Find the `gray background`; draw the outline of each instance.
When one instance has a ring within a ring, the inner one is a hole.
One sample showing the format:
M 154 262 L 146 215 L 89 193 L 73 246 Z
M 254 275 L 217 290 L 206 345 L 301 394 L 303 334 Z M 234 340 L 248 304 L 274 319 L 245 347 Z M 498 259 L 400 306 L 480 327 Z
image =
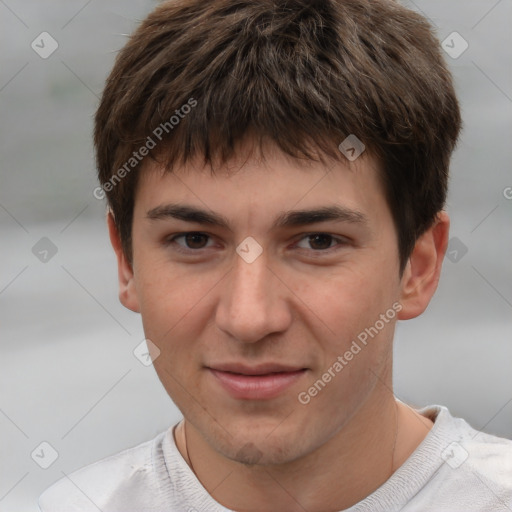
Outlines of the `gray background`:
M 88 463 L 149 439 L 181 418 L 151 369 L 134 357 L 133 350 L 144 338 L 139 317 L 123 308 L 117 300 L 116 266 L 104 223 L 105 205 L 91 194 L 96 185 L 91 137 L 92 119 L 105 78 L 125 37 L 157 2 L 106 0 L 74 1 L 0 0 L 0 41 L 1 169 L 0 206 L 1 251 L 0 290 L 1 395 L 0 400 L 0 511 L 37 511 L 36 500 L 41 491 L 55 480 Z M 453 161 L 448 208 L 452 221 L 452 260 L 446 259 L 438 292 L 424 316 L 399 325 L 396 340 L 395 384 L 397 396 L 412 405 L 443 404 L 481 430 L 512 438 L 512 347 L 510 343 L 512 297 L 511 240 L 512 198 L 511 147 L 512 103 L 510 47 L 511 39 L 512 0 L 418 0 L 405 3 L 428 16 L 437 28 L 440 41 L 456 30 L 470 46 L 459 58 L 446 57 L 452 69 L 462 105 L 465 128 Z M 42 31 L 48 31 L 60 46 L 48 59 L 42 59 L 30 46 Z M 43 440 L 51 444 L 59 454 L 57 460 L 45 471 L 30 456 Z M 31 250 L 43 236 L 51 240 L 58 252 L 43 262 Z M 447 40 L 457 51 L 460 42 Z

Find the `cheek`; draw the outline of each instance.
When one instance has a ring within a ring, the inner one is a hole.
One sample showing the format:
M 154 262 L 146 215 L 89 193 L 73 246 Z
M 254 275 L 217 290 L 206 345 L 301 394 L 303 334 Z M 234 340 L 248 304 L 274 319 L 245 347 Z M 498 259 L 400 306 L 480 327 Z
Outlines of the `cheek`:
M 345 287 L 334 284 L 321 295 L 322 300 L 318 302 L 322 320 L 329 328 L 329 336 L 317 334 L 316 338 L 322 355 L 317 361 L 318 365 L 303 389 L 303 399 L 310 400 L 307 410 L 327 416 L 325 428 L 334 428 L 344 423 L 365 399 L 380 380 L 385 381 L 385 373 L 391 362 L 392 344 L 396 314 L 391 297 L 374 283 L 356 277 L 357 288 L 351 288 L 347 280 L 344 281 Z M 327 330 L 321 327 L 322 334 Z M 386 316 L 383 321 L 381 315 Z
M 337 349 L 342 349 L 348 337 L 353 338 L 376 322 L 381 314 L 391 307 L 395 299 L 396 294 L 389 278 L 383 272 L 373 272 L 367 268 L 356 271 L 345 272 L 334 275 L 323 283 L 316 286 L 314 292 L 310 291 L 310 297 L 315 301 L 315 311 L 329 329 L 333 338 L 342 344 Z
M 324 353 L 323 364 L 316 378 L 329 381 L 325 388 L 318 396 L 317 406 L 331 408 L 336 404 L 345 403 L 349 411 L 351 402 L 356 406 L 371 389 L 382 370 L 388 364 L 391 353 L 395 321 L 397 317 L 398 275 L 394 275 L 392 270 L 384 272 L 384 269 L 393 269 L 396 262 L 391 259 L 387 262 L 384 253 L 378 262 L 371 261 L 354 270 L 338 273 L 332 276 L 317 293 L 320 316 L 331 331 L 328 337 L 318 338 Z
M 396 312 L 393 308 L 395 301 L 393 285 L 389 274 L 381 272 L 376 264 L 374 271 L 369 266 L 357 271 L 338 272 L 309 291 L 309 297 L 315 302 L 314 311 L 323 322 L 316 322 L 315 334 L 320 354 L 317 360 L 318 365 L 307 386 L 313 386 L 312 393 L 318 393 L 312 400 L 320 410 L 329 409 L 337 421 L 343 421 L 342 414 L 350 414 L 352 406 L 356 407 L 371 390 L 382 371 L 388 364 L 391 352 Z M 380 318 L 387 313 L 385 320 Z M 339 403 L 344 405 L 338 410 Z
M 201 279 L 187 275 L 182 270 L 166 271 L 156 268 L 140 277 L 139 284 L 140 298 L 140 308 L 145 336 L 153 342 L 159 349 L 158 357 L 153 361 L 154 368 L 165 389 L 180 408 L 186 407 L 191 395 L 195 395 L 198 375 L 197 369 L 201 361 L 197 357 L 197 348 L 211 310 L 208 304 L 208 292 L 216 283 L 207 277 Z
M 189 345 L 195 337 L 195 330 L 201 325 L 201 321 L 198 317 L 199 314 L 206 315 L 205 306 L 209 293 L 219 281 L 219 277 L 206 272 L 202 274 L 186 272 L 182 268 L 164 263 L 141 260 L 140 268 L 142 272 L 136 273 L 136 285 L 143 325 L 146 336 L 157 344 L 161 350 L 170 350 L 176 344 L 173 340 L 180 340 L 180 345 Z

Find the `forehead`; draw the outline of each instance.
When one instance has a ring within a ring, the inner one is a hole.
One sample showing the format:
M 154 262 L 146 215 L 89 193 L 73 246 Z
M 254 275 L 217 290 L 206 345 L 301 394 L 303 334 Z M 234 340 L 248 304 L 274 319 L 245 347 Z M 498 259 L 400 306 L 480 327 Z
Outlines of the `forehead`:
M 214 164 L 214 170 L 199 159 L 191 160 L 181 167 L 174 167 L 170 172 L 162 165 L 150 159 L 144 162 L 138 182 L 134 215 L 144 215 L 162 205 L 182 203 L 221 213 L 228 217 L 234 217 L 233 222 L 244 221 L 249 224 L 268 221 L 275 218 L 277 212 L 318 207 L 337 204 L 344 208 L 363 213 L 366 218 L 377 220 L 389 217 L 389 212 L 379 174 L 377 162 L 368 154 L 352 162 L 331 160 L 326 163 L 293 158 L 274 147 L 267 148 L 263 157 L 242 153 L 223 164 Z

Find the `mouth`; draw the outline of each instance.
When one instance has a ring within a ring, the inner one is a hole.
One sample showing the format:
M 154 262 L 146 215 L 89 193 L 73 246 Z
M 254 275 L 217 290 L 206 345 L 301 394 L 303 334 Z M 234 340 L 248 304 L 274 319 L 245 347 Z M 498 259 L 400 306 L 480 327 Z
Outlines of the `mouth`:
M 278 396 L 304 376 L 308 369 L 306 368 L 285 366 L 277 364 L 267 364 L 251 367 L 238 364 L 227 364 L 206 367 L 215 380 L 215 383 L 230 394 L 234 399 L 251 400 L 267 400 Z

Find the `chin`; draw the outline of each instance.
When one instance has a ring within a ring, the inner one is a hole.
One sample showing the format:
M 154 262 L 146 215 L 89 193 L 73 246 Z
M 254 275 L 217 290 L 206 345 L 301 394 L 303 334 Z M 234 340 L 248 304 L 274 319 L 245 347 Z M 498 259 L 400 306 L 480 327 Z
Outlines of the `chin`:
M 277 433 L 269 435 L 265 431 L 258 435 L 252 435 L 236 436 L 236 438 L 227 438 L 214 447 L 220 454 L 227 458 L 244 465 L 249 466 L 259 465 L 260 466 L 285 464 L 293 461 L 306 454 L 307 450 L 302 444 L 302 437 L 298 432 L 296 437 L 288 432 L 278 436 Z

